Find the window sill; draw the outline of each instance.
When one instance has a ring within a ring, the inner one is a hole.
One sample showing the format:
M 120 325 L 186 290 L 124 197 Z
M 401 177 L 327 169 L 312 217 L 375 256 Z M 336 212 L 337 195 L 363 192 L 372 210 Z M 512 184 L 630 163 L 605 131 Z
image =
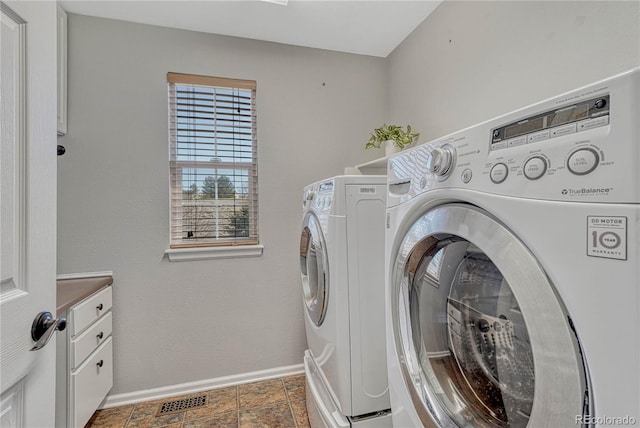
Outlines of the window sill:
M 170 262 L 190 261 L 216 259 L 254 257 L 262 256 L 264 247 L 263 245 L 239 245 L 237 246 L 213 247 L 205 247 L 170 249 L 165 250 L 165 253 L 168 257 Z

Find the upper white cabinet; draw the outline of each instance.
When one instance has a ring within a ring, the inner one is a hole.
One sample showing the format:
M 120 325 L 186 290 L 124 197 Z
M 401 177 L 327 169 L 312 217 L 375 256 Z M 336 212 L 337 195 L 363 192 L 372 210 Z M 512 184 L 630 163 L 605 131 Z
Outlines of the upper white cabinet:
M 67 134 L 67 14 L 58 4 L 57 9 L 57 135 L 60 136 Z

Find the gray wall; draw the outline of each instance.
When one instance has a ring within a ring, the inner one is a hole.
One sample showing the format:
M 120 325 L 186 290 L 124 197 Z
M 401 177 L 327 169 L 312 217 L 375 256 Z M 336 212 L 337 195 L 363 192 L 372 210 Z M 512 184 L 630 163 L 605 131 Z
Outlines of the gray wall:
M 297 254 L 303 185 L 342 172 L 345 166 L 360 163 L 380 154 L 363 150 L 370 130 L 380 125 L 387 117 L 386 66 L 385 59 L 345 54 L 80 16 L 69 15 L 69 110 L 68 135 L 58 140 L 68 151 L 59 161 L 58 273 L 114 270 L 114 335 L 115 373 L 112 394 L 123 393 L 301 363 L 306 344 L 303 319 Z M 257 80 L 257 93 L 260 212 L 260 236 L 265 248 L 263 257 L 172 263 L 162 256 L 169 243 L 167 100 L 166 72 L 170 71 Z
M 390 116 L 392 122 L 409 123 L 421 133 L 420 144 L 496 116 L 640 65 L 640 3 L 636 1 L 618 2 L 582 1 L 578 2 L 504 1 L 445 1 L 388 57 Z

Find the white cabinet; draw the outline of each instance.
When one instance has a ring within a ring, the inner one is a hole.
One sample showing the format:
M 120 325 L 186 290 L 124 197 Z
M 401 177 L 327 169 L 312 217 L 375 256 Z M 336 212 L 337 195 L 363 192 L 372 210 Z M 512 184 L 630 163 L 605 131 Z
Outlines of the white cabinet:
M 57 135 L 60 136 L 67 134 L 67 14 L 58 4 L 57 9 Z
M 67 319 L 67 329 L 58 337 L 57 350 L 57 385 L 56 428 L 75 427 L 84 427 L 106 396 L 113 384 L 112 316 L 112 286 L 106 286 L 72 306 L 65 314 Z

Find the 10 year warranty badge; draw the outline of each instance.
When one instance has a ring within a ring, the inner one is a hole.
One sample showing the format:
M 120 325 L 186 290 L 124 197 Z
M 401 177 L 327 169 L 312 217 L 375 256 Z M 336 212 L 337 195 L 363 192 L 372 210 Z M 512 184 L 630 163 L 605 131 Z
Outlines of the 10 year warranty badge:
M 627 217 L 607 216 L 587 216 L 587 255 L 589 256 L 623 260 L 627 260 Z

